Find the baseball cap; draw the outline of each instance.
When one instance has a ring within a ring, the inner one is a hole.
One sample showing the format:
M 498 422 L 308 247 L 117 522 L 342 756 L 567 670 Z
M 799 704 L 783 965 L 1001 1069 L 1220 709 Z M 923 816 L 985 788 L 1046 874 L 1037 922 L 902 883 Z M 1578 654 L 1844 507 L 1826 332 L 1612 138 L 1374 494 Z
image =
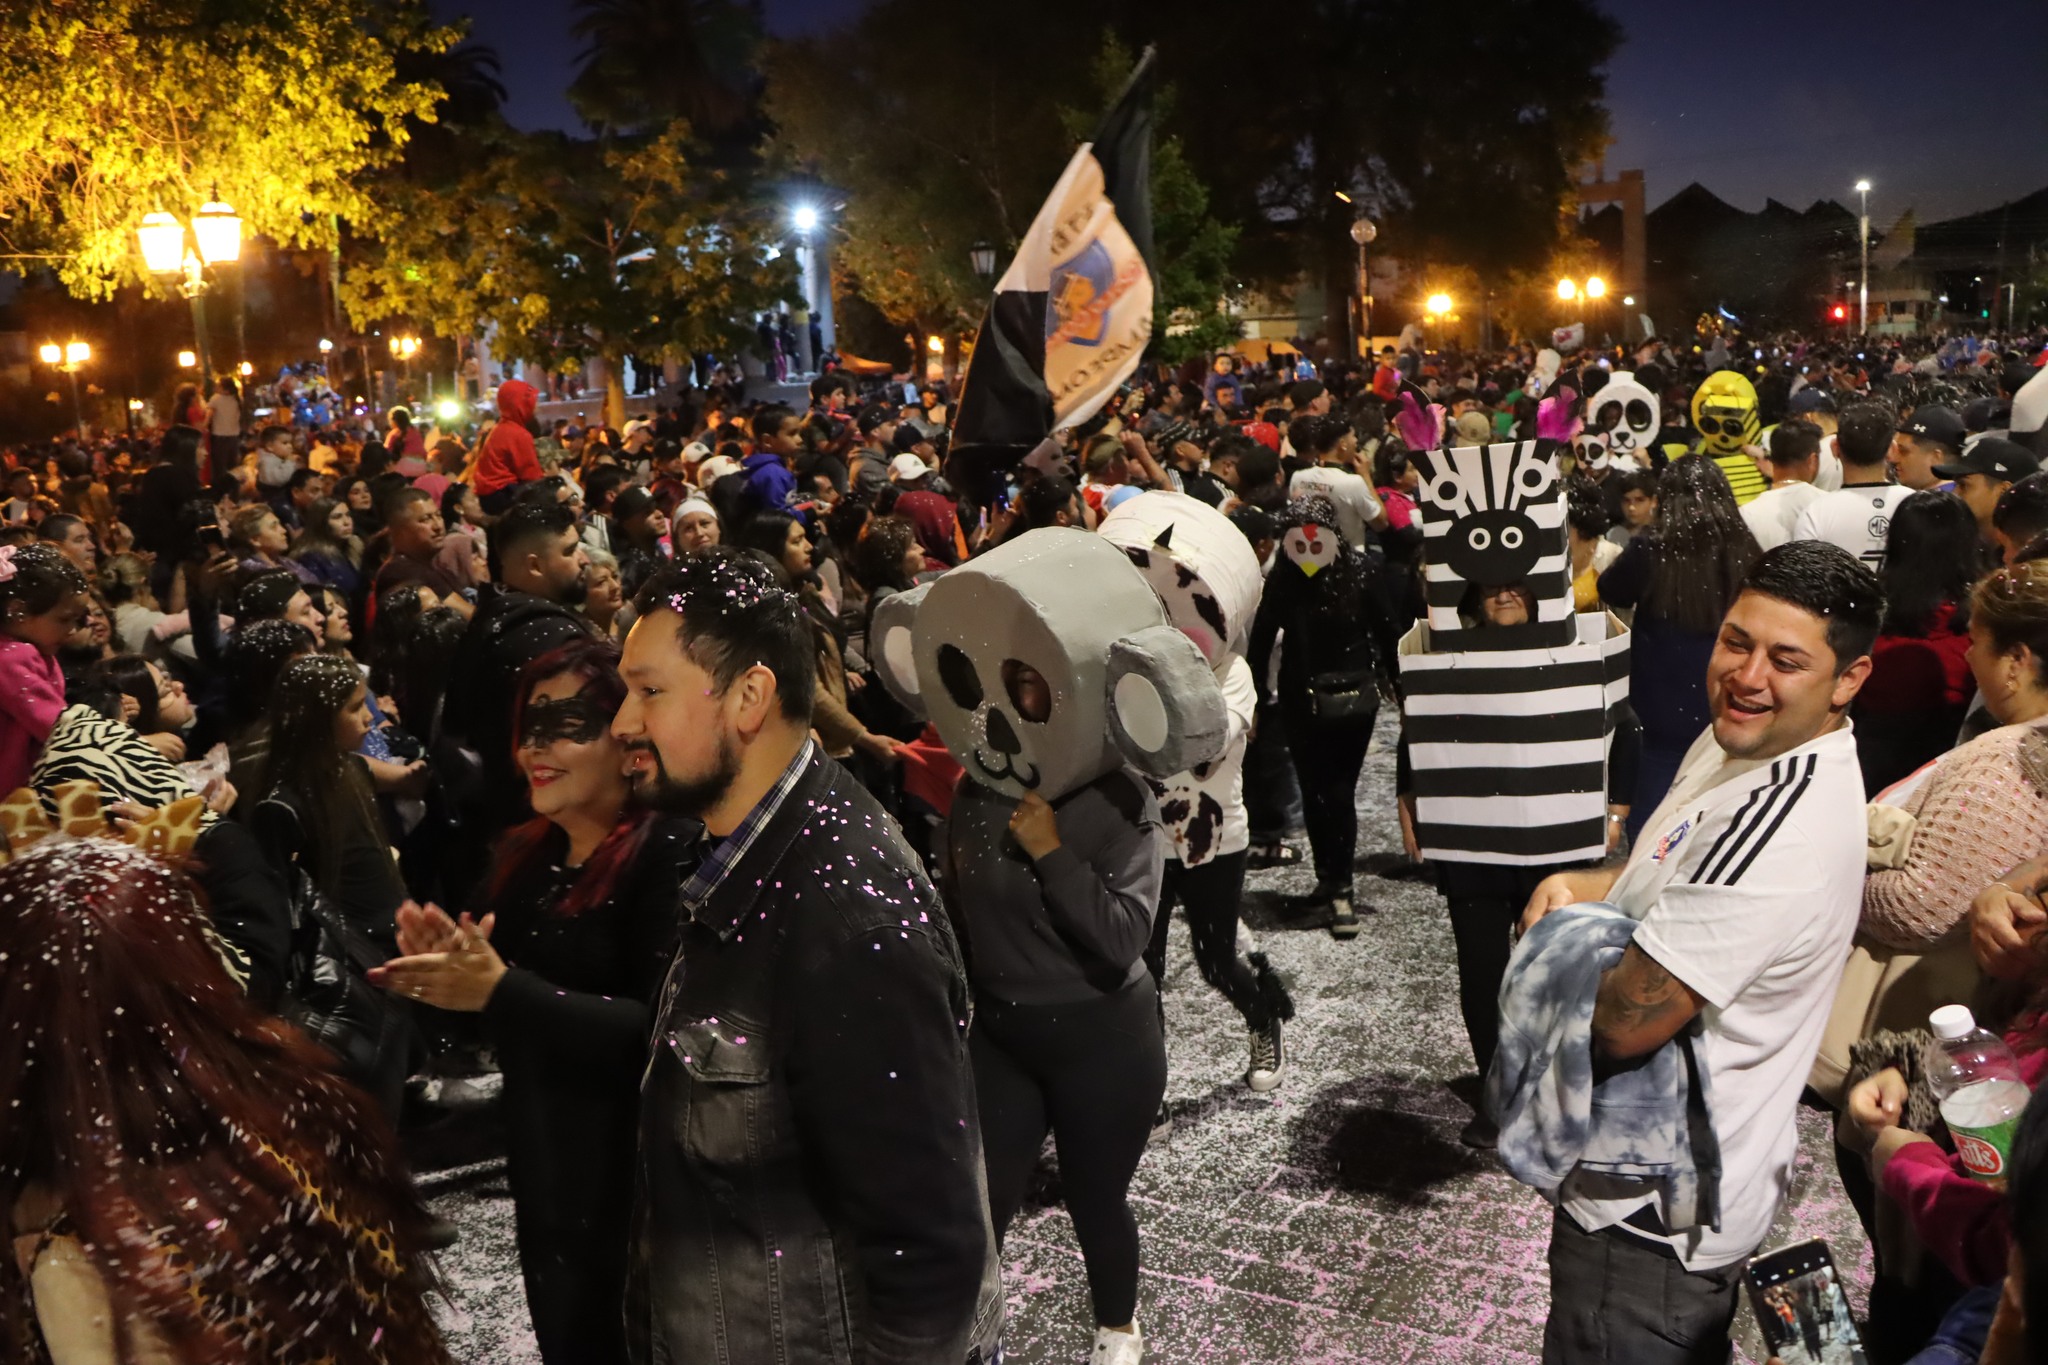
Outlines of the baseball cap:
M 1243 430 L 1246 436 L 1278 453 L 1281 443 L 1280 434 L 1277 427 L 1270 423 L 1261 421 L 1246 424 Z
M 1953 452 L 1959 452 L 1967 434 L 1964 422 L 1954 410 L 1938 404 L 1927 404 L 1916 408 L 1911 415 L 1898 429 L 1899 433 L 1926 440 L 1946 447 Z
M 1804 416 L 1817 412 L 1835 413 L 1838 406 L 1828 390 L 1810 384 L 1792 396 L 1788 404 L 1789 414 L 1795 416 Z
M 896 409 L 885 403 L 873 403 L 862 408 L 857 415 L 856 422 L 860 435 L 870 435 L 883 424 L 896 418 Z
M 740 462 L 728 456 L 712 456 L 701 463 L 697 475 L 699 487 L 708 487 L 718 479 L 733 474 L 741 472 L 742 467 Z
M 691 463 L 699 463 L 711 457 L 711 448 L 701 441 L 694 441 L 683 447 L 681 452 L 684 459 Z
M 1954 479 L 1971 474 L 1983 475 L 1998 481 L 2013 482 L 2040 471 L 2041 461 L 2031 451 L 2014 441 L 1996 437 L 1984 437 L 1973 444 L 1959 459 L 1934 466 L 1934 472 L 1941 477 Z
M 926 477 L 931 471 L 921 458 L 913 454 L 896 455 L 889 464 L 889 472 L 893 481 L 909 482 Z

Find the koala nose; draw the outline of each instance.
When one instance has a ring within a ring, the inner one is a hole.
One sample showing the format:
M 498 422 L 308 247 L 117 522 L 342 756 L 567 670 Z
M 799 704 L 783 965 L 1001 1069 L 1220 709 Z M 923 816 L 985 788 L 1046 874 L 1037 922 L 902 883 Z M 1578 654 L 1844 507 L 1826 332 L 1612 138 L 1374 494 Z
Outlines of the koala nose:
M 1014 758 L 1021 750 L 1021 744 L 1011 724 L 1000 710 L 990 708 L 987 714 L 986 731 L 989 742 L 998 752 Z

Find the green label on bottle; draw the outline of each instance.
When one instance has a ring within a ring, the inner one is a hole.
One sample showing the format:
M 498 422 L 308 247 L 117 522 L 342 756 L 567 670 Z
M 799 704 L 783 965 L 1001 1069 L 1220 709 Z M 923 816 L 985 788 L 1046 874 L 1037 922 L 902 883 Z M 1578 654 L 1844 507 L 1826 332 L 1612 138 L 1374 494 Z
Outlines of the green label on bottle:
M 1986 1128 L 1960 1128 L 1950 1124 L 1950 1132 L 1963 1163 L 1972 1176 L 1985 1181 L 2001 1181 L 2005 1179 L 2007 1156 L 2019 1123 L 2019 1117 L 2015 1116 Z

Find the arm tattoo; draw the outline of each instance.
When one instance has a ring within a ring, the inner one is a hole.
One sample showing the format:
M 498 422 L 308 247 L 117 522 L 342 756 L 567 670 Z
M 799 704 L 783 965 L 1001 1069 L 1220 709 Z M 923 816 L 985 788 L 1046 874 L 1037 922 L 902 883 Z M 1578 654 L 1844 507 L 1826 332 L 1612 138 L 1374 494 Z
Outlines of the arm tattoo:
M 1699 1008 L 1699 1001 L 1686 986 L 1649 955 L 1631 943 L 1618 964 L 1603 975 L 1597 997 L 1593 1026 L 1594 1035 L 1612 1050 L 1629 1053 L 1652 1050 L 1674 1035 Z M 1646 1048 L 1632 1046 L 1647 1034 L 1652 1040 Z

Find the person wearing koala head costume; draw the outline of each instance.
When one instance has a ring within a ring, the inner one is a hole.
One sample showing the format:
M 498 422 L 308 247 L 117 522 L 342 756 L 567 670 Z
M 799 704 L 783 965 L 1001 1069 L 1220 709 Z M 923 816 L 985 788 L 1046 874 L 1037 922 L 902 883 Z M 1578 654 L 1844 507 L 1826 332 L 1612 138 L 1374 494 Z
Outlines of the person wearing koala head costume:
M 1280 650 L 1277 703 L 1301 789 L 1316 875 L 1315 898 L 1330 908 L 1330 932 L 1340 940 L 1355 937 L 1360 927 L 1351 889 L 1356 837 L 1355 789 L 1372 733 L 1381 686 L 1391 687 L 1397 641 L 1372 586 L 1367 560 L 1334 529 L 1335 509 L 1325 497 L 1294 498 L 1282 518 L 1283 534 L 1253 628 L 1248 659 L 1258 684 L 1265 687 L 1276 639 Z
M 1251 672 L 1242 655 L 1263 584 L 1258 560 L 1244 534 L 1218 511 L 1184 494 L 1147 491 L 1117 508 L 1099 527 L 1100 536 L 1123 551 L 1158 596 L 1169 620 L 1195 643 L 1214 671 L 1228 710 L 1229 738 L 1221 756 L 1178 774 L 1146 779 L 1159 803 L 1169 842 L 1162 893 L 1145 959 L 1156 984 L 1163 982 L 1168 932 L 1176 901 L 1184 911 L 1195 961 L 1205 981 L 1224 995 L 1244 1018 L 1251 1037 L 1247 1084 L 1257 1094 L 1277 1087 L 1284 1064 L 1282 1025 L 1294 1012 L 1284 984 L 1260 952 L 1245 961 L 1237 951 L 1238 914 L 1251 838 L 1243 789 L 1243 762 L 1258 703 Z
M 849 1359 L 951 1363 L 992 1360 L 1002 1313 L 968 1043 L 969 993 L 951 921 L 893 820 L 810 736 L 816 645 L 799 599 L 745 553 L 715 546 L 689 555 L 643 584 L 620 670 L 629 688 L 611 729 L 631 753 L 632 775 L 643 803 L 705 823 L 707 851 L 679 892 L 679 942 L 656 1004 L 652 1054 L 641 1082 L 640 1155 L 627 1329 L 633 1359 Z
M 1141 572 L 1107 539 L 1069 527 L 1031 531 L 877 607 L 871 651 L 885 685 L 931 720 L 965 771 L 952 807 L 944 886 L 963 931 L 977 1011 L 971 1042 L 987 1164 L 987 1187 L 998 1239 L 1021 1206 L 1048 1128 L 1056 1136 L 1063 1189 L 1086 1265 L 1098 1334 L 1095 1359 L 1134 1359 L 1139 1245 L 1127 1191 L 1164 1094 L 1167 1064 L 1156 989 L 1143 959 L 1160 893 L 1166 845 L 1157 802 L 1140 776 L 1162 778 L 1218 759 L 1229 737 L 1223 696 L 1203 651 L 1171 623 Z

